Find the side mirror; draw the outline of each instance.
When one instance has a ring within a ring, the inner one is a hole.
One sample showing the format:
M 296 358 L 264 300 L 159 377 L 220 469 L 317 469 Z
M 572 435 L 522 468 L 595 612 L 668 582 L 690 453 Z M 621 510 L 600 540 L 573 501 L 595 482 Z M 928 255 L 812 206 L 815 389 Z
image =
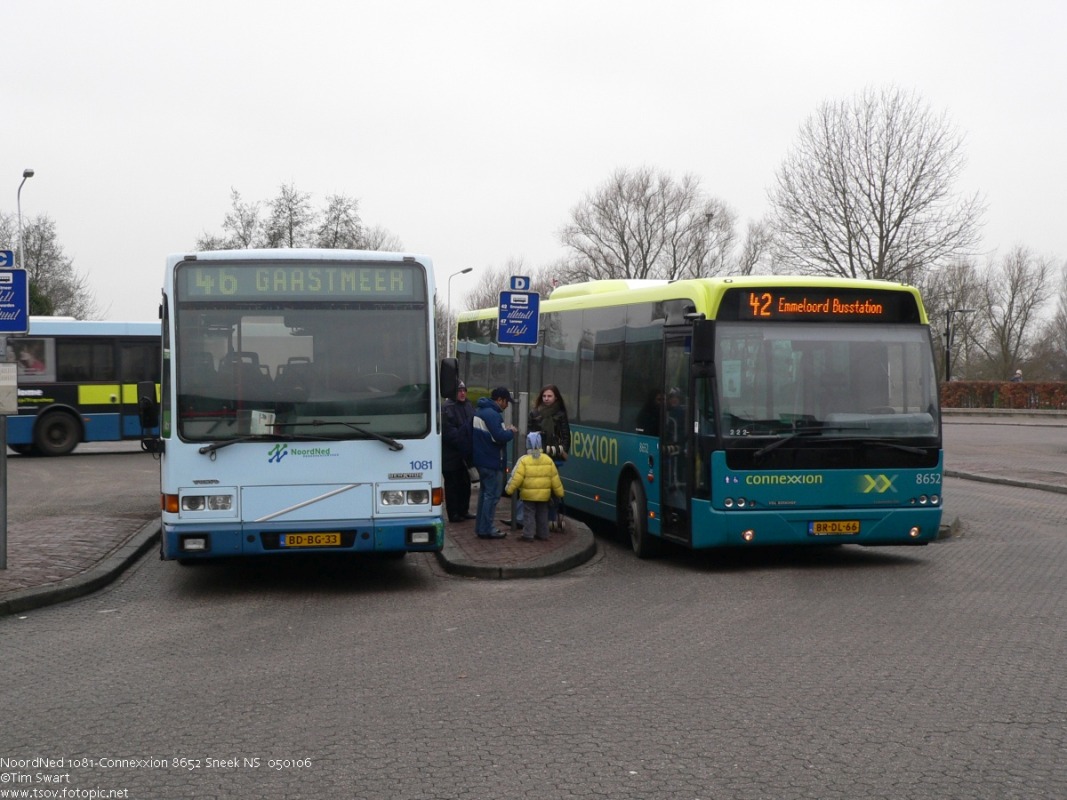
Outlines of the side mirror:
M 713 363 L 715 355 L 715 329 L 713 321 L 701 319 L 694 322 L 692 336 L 692 360 L 694 364 L 707 363 Z
M 156 397 L 156 384 L 150 380 L 137 383 L 138 414 L 142 431 L 141 447 L 144 451 L 152 453 L 164 453 L 164 442 L 158 435 L 160 407 Z
M 455 397 L 459 381 L 459 373 L 458 360 L 455 358 L 445 358 L 441 360 L 439 378 L 439 389 L 441 397 L 446 398 Z
M 150 380 L 137 383 L 138 408 L 141 428 L 143 432 L 159 427 L 159 404 L 156 398 L 156 384 Z

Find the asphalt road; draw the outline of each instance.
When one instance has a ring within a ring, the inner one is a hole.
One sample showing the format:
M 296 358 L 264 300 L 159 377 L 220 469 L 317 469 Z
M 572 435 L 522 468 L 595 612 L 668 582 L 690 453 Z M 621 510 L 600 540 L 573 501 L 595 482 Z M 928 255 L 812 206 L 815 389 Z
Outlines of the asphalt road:
M 148 557 L 108 589 L 80 600 L 0 620 L 0 759 L 60 759 L 57 769 L 0 766 L 7 788 L 46 788 L 35 773 L 67 774 L 70 789 L 126 790 L 126 797 L 409 798 L 1062 798 L 1067 796 L 1067 601 L 1066 495 L 949 478 L 944 495 L 962 521 L 957 536 L 923 548 L 746 551 L 742 553 L 674 553 L 654 562 L 638 562 L 622 544 L 602 536 L 597 559 L 562 576 L 532 581 L 490 582 L 448 576 L 430 556 L 396 562 L 265 562 L 184 568 Z M 1056 447 L 1049 432 L 1026 428 L 1010 436 L 1012 453 Z M 946 436 L 1000 438 L 986 425 Z M 977 444 L 976 460 L 992 451 Z
M 7 452 L 9 489 L 8 518 L 11 523 L 53 516 L 69 516 L 74 508 L 79 515 L 114 514 L 133 514 L 142 517 L 158 508 L 159 482 L 159 463 L 141 451 L 139 441 L 116 443 L 92 443 L 80 445 L 72 456 L 61 458 L 25 457 Z

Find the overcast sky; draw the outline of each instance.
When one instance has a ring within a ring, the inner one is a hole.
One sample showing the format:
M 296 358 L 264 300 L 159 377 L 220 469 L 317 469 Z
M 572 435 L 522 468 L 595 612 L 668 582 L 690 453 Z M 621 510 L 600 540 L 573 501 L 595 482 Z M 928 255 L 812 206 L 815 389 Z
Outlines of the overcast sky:
M 105 319 L 155 319 L 166 254 L 190 250 L 203 232 L 220 233 L 233 187 L 247 200 L 271 200 L 284 182 L 310 194 L 317 208 L 334 192 L 358 198 L 364 223 L 383 226 L 400 238 L 407 250 L 430 255 L 443 277 L 469 266 L 476 271 L 453 280 L 453 305 L 477 282 L 478 271 L 521 257 L 533 269 L 563 256 L 558 235 L 573 206 L 620 168 L 646 167 L 699 177 L 706 192 L 734 207 L 741 228 L 767 213 L 766 191 L 803 122 L 822 103 L 888 85 L 915 92 L 936 112 L 945 111 L 966 138 L 967 169 L 957 191 L 982 193 L 987 201 L 984 248 L 999 253 L 1019 243 L 1062 262 L 1067 251 L 1067 4 L 1060 1 L 910 0 L 876 3 L 857 0 L 712 0 L 484 2 L 188 0 L 178 3 L 105 0 L 2 0 L 0 59 L 5 113 L 0 138 L 0 211 L 14 212 L 23 168 L 37 171 L 22 189 L 22 218 L 49 215 L 76 270 L 87 275 Z

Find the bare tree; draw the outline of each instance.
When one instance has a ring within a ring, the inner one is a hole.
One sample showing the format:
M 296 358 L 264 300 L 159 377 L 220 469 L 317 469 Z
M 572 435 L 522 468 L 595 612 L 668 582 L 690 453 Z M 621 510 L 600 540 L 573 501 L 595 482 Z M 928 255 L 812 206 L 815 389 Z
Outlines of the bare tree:
M 566 282 L 614 278 L 633 279 L 650 278 L 671 279 L 717 274 L 723 270 L 735 241 L 734 225 L 735 215 L 723 202 L 703 197 L 698 179 L 690 174 L 677 181 L 665 173 L 655 173 L 649 167 L 631 171 L 620 169 L 598 190 L 584 199 L 572 210 L 570 223 L 561 231 L 561 242 L 573 252 L 561 269 L 560 279 Z
M 283 248 L 311 246 L 330 249 L 357 249 L 391 251 L 402 251 L 403 245 L 399 238 L 381 226 L 365 227 L 358 211 L 359 201 L 344 194 L 328 196 L 325 210 L 320 213 L 313 207 L 310 194 L 298 191 L 293 184 L 281 186 L 279 196 L 267 203 L 260 201 L 244 202 L 236 189 L 231 189 L 231 208 L 224 220 L 222 234 L 203 233 L 196 241 L 196 250 L 216 250 L 258 248 Z M 265 222 L 259 217 L 264 206 L 269 209 L 269 217 Z
M 745 238 L 735 262 L 735 273 L 739 275 L 747 275 L 758 274 L 760 269 L 765 268 L 767 272 L 772 271 L 771 256 L 774 241 L 772 227 L 765 221 L 749 222 Z
M 327 206 L 316 231 L 315 246 L 320 248 L 341 249 L 359 249 L 364 247 L 365 239 L 360 216 L 358 212 L 358 201 L 343 194 L 338 194 L 327 197 Z
M 72 259 L 66 256 L 59 240 L 55 221 L 46 215 L 38 215 L 32 219 L 23 221 L 22 238 L 23 253 L 18 257 L 24 263 L 30 288 L 30 314 L 52 314 L 75 317 L 81 319 L 92 319 L 99 314 L 94 292 L 90 288 L 88 276 L 75 272 Z
M 980 309 L 985 337 L 975 343 L 986 358 L 985 377 L 1006 379 L 1016 368 L 1020 368 L 1026 363 L 1039 321 L 1038 315 L 1048 296 L 1047 290 L 1055 268 L 1051 259 L 1037 256 L 1025 247 L 1017 246 L 997 263 L 990 263 L 990 277 L 984 284 L 984 295 Z
M 227 213 L 223 224 L 224 236 L 204 234 L 197 240 L 196 249 L 201 251 L 208 250 L 242 249 L 261 246 L 262 226 L 259 215 L 261 205 L 258 201 L 243 203 L 239 192 L 231 186 L 231 210 Z
M 224 222 L 224 228 L 230 231 L 230 239 L 234 249 L 242 249 L 254 247 L 262 234 L 262 223 L 259 217 L 260 208 L 261 204 L 257 201 L 242 203 L 241 198 L 236 189 L 231 188 L 232 198 L 232 209 L 227 215 Z
M 970 378 L 975 369 L 974 363 L 981 360 L 975 354 L 983 317 L 980 312 L 985 303 L 987 274 L 980 271 L 972 259 L 959 259 L 939 269 L 926 272 L 918 283 L 930 324 L 936 352 L 939 353 L 939 374 L 946 374 L 945 358 L 951 358 L 952 378 Z
M 914 94 L 888 87 L 879 91 L 867 90 L 850 100 L 825 103 L 803 124 L 796 143 L 780 167 L 770 197 L 777 238 L 779 266 L 801 273 L 916 281 L 916 272 L 973 253 L 978 241 L 984 205 L 979 196 L 957 197 L 952 189 L 964 166 L 963 140 L 944 114 L 936 115 Z
M 1038 338 L 1037 352 L 1031 361 L 1040 363 L 1038 371 L 1055 380 L 1067 380 L 1067 264 L 1060 268 L 1058 279 L 1058 288 L 1057 309 L 1052 319 L 1047 322 Z
M 265 226 L 265 245 L 270 248 L 293 248 L 309 246 L 317 215 L 311 203 L 310 194 L 298 191 L 293 183 L 281 185 L 278 197 L 269 203 L 270 214 Z
M 400 252 L 405 249 L 401 239 L 396 235 L 379 225 L 364 229 L 363 249 L 376 251 L 391 252 Z

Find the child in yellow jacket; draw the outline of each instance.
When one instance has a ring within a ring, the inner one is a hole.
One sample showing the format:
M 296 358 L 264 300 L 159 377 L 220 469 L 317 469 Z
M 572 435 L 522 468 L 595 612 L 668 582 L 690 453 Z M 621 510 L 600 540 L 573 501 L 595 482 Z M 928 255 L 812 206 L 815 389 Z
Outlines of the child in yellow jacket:
M 527 453 L 518 460 L 504 492 L 510 497 L 517 489 L 524 506 L 524 528 L 522 541 L 547 540 L 549 535 L 548 515 L 550 502 L 553 496 L 563 499 L 564 491 L 557 468 L 551 457 L 541 451 L 541 433 L 533 432 L 527 435 Z

